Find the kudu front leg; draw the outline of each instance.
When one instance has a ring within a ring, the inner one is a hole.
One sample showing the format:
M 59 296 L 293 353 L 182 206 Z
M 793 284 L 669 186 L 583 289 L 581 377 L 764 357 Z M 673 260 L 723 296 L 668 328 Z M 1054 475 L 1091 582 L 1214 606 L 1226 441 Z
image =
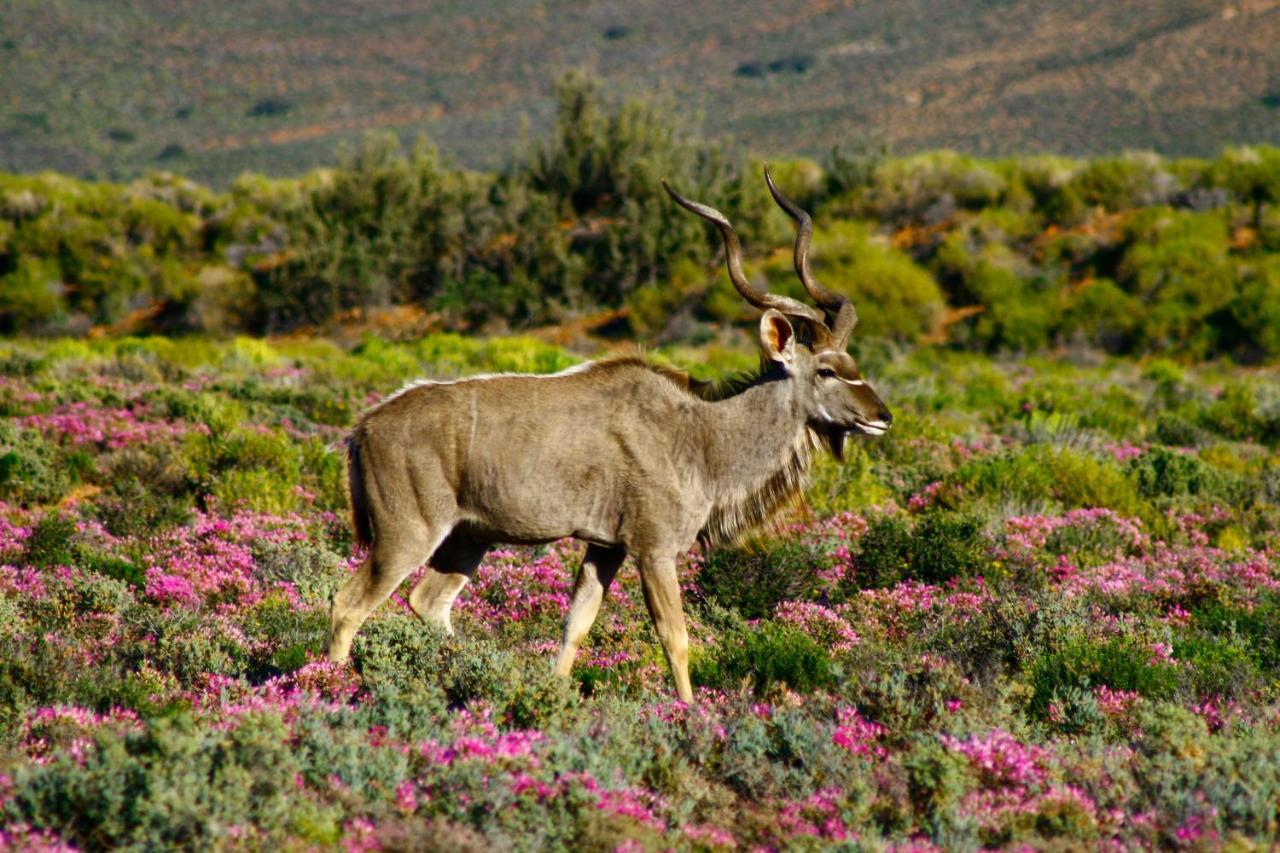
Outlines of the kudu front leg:
M 671 557 L 661 558 L 642 558 L 639 562 L 639 573 L 646 602 L 675 681 L 678 697 L 685 702 L 691 702 L 693 698 L 688 666 L 688 637 L 682 605 L 675 559 Z
M 566 619 L 563 642 L 554 670 L 557 676 L 565 677 L 569 676 L 577 652 L 595 620 L 604 597 L 625 557 L 625 550 L 619 547 L 612 548 L 591 544 L 587 549 L 576 580 L 572 602 Z

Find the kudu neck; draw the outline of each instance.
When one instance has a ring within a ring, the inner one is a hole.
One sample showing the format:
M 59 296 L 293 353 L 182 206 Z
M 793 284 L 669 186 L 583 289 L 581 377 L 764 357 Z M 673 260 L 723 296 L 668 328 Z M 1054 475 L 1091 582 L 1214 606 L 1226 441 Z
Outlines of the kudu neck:
M 711 405 L 713 427 L 710 431 L 713 447 L 706 457 L 710 468 L 707 472 L 715 481 L 724 480 L 736 485 L 770 475 L 789 460 L 807 425 L 797 401 L 795 381 L 777 366 L 768 369 L 740 393 Z

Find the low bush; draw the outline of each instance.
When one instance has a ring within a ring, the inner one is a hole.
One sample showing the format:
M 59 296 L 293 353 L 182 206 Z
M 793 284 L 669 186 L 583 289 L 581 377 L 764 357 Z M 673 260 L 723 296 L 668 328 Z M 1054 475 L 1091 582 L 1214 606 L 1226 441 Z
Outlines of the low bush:
M 1178 684 L 1178 671 L 1172 664 L 1156 661 L 1152 650 L 1133 640 L 1119 637 L 1098 640 L 1081 637 L 1070 637 L 1033 661 L 1028 672 L 1031 689 L 1029 711 L 1039 719 L 1050 722 L 1062 722 L 1069 726 L 1074 722 L 1064 718 L 1073 700 L 1095 687 L 1104 686 L 1112 690 L 1131 692 L 1152 699 L 1167 699 L 1173 696 Z
M 892 586 L 904 580 L 940 583 L 981 573 L 987 564 L 988 543 L 982 523 L 974 516 L 948 511 L 930 511 L 913 522 L 898 515 L 883 515 L 872 520 L 866 532 L 858 541 L 854 580 L 859 588 L 880 588 Z
M 724 689 L 733 689 L 745 681 L 750 682 L 757 694 L 764 695 L 775 685 L 784 685 L 794 691 L 805 693 L 833 686 L 836 680 L 830 653 L 809 636 L 792 627 L 768 620 L 754 625 L 744 626 L 739 633 L 728 636 L 713 650 L 695 658 L 692 673 L 694 683 Z
M 818 568 L 830 561 L 818 544 L 794 540 L 762 541 L 746 549 L 716 548 L 704 557 L 696 579 L 697 587 L 703 596 L 750 619 L 762 618 L 771 615 L 779 601 L 811 599 L 819 587 Z

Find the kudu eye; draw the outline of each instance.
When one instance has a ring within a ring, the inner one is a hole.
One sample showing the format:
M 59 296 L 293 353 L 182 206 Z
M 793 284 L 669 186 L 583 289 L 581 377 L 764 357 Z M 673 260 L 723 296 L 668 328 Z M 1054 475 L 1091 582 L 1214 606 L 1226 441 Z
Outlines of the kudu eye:
M 817 370 L 817 376 L 825 378 L 835 378 L 837 374 L 833 369 L 823 367 Z

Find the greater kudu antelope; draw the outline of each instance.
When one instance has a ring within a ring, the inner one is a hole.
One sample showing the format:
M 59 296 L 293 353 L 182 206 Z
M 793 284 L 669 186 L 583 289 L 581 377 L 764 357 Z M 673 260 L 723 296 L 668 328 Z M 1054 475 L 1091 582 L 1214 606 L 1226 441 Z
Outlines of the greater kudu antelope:
M 555 672 L 565 677 L 626 554 L 636 559 L 644 596 L 682 700 L 691 701 L 686 634 L 676 569 L 677 558 L 700 540 L 709 545 L 726 542 L 767 519 L 800 490 L 815 447 L 823 443 L 840 460 L 848 433 L 882 434 L 893 419 L 845 349 L 857 315 L 850 301 L 814 282 L 807 265 L 811 218 L 781 194 L 765 170 L 773 198 L 799 224 L 793 259 L 801 282 L 822 311 L 797 300 L 757 290 L 743 273 L 739 238 L 724 215 L 664 187 L 678 204 L 716 225 L 724 240 L 729 277 L 741 296 L 761 310 L 762 368 L 757 378 L 717 400 L 693 390 L 687 378 L 634 357 L 597 361 L 549 376 L 499 375 L 409 385 L 363 414 L 347 440 L 349 483 L 356 539 L 370 549 L 367 560 L 333 598 L 330 660 L 347 659 L 354 634 L 370 612 L 425 561 L 430 569 L 410 593 L 409 604 L 420 617 L 451 632 L 450 607 L 489 548 L 494 543 L 533 544 L 572 536 L 588 543 L 574 591 Z

